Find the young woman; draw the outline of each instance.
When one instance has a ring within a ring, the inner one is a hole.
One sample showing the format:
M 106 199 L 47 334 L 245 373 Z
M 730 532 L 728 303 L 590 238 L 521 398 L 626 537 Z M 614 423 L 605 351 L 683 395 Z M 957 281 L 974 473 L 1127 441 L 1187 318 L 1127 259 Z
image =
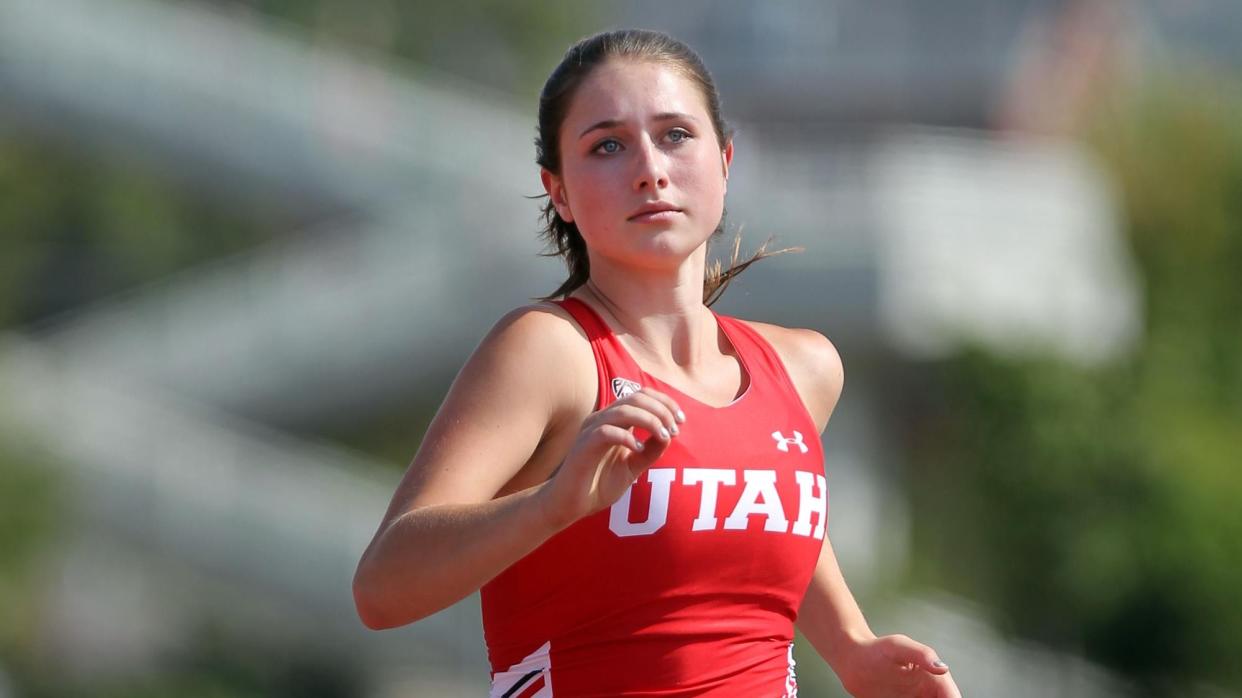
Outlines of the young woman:
M 572 47 L 549 79 L 540 98 L 538 159 L 549 201 L 544 211 L 549 239 L 569 263 L 570 277 L 548 301 L 513 310 L 487 335 L 458 375 L 358 567 L 353 589 L 359 614 L 368 628 L 392 628 L 421 619 L 480 589 L 494 696 L 794 696 L 794 621 L 853 696 L 960 696 L 935 651 L 904 636 L 874 636 L 844 582 L 826 533 L 827 497 L 819 439 L 840 394 L 844 374 L 835 347 L 816 332 L 718 316 L 704 302 L 753 258 L 725 272 L 706 273 L 706 242 L 720 226 L 733 144 L 721 117 L 717 90 L 697 54 L 668 36 L 641 30 L 591 36 Z

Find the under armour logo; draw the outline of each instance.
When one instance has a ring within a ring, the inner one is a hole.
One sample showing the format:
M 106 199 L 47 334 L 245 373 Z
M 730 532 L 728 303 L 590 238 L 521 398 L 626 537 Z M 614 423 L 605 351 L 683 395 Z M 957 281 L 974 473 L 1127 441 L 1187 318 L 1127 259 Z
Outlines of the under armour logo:
M 800 432 L 795 430 L 793 432 L 793 438 L 787 438 L 779 431 L 772 432 L 772 436 L 777 442 L 776 447 L 783 452 L 789 452 L 791 444 L 797 446 L 802 453 L 807 453 L 809 449 L 803 441 L 803 436 Z
M 637 383 L 630 380 L 618 377 L 612 379 L 611 384 L 612 390 L 617 400 L 622 399 L 640 390 L 641 386 Z

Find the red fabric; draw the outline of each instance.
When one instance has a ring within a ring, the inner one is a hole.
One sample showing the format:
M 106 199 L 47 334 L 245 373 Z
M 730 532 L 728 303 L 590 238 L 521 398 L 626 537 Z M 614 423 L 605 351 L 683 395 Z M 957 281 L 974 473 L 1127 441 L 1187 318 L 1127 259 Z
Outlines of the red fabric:
M 621 503 L 575 522 L 484 585 L 481 592 L 482 617 L 493 676 L 493 695 L 499 696 L 534 670 L 550 684 L 537 696 L 795 696 L 790 660 L 796 615 L 821 550 L 827 513 L 822 451 L 816 429 L 774 349 L 755 331 L 738 319 L 716 316 L 746 370 L 747 386 L 739 397 L 723 408 L 703 404 L 642 371 L 599 316 L 584 303 L 571 298 L 560 303 L 585 329 L 595 352 L 600 381 L 597 410 L 615 401 L 614 378 L 666 391 L 677 400 L 688 418 L 666 452 L 631 488 L 628 512 Z M 655 528 L 661 513 L 657 502 L 668 501 L 663 524 Z M 717 502 L 710 509 L 710 492 L 714 488 Z

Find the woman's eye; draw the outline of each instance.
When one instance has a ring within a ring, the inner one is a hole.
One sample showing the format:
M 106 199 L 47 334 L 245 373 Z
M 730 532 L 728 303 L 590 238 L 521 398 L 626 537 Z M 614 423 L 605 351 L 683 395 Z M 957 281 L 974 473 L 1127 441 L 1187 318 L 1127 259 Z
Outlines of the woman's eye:
M 595 147 L 595 151 L 600 153 L 611 154 L 618 152 L 621 147 L 618 141 L 609 139 L 602 142 Z
M 669 132 L 667 137 L 671 142 L 678 143 L 687 140 L 691 137 L 689 133 L 682 129 L 676 129 Z

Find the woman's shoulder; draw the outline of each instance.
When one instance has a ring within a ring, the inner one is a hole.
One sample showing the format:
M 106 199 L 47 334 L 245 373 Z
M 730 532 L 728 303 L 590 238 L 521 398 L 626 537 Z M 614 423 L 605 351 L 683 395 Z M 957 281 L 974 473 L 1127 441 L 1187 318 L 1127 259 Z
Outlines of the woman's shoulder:
M 844 369 L 839 353 L 834 345 L 824 334 L 812 329 L 786 327 L 774 324 L 750 320 L 740 320 L 758 333 L 775 349 L 818 427 L 822 430 L 826 425 L 843 389 Z
M 831 374 L 842 374 L 842 369 L 840 356 L 834 344 L 823 334 L 813 329 L 786 327 L 779 325 L 747 319 L 734 318 L 757 332 L 775 349 L 787 365 L 792 364 L 800 368 L 813 369 Z
M 481 372 L 523 390 L 538 387 L 544 392 L 558 393 L 575 402 L 584 381 L 593 386 L 589 379 L 594 377 L 594 356 L 585 333 L 568 311 L 553 302 L 536 302 L 515 308 L 501 316 L 480 343 L 464 370 Z
M 572 343 L 586 339 L 585 333 L 567 310 L 559 304 L 551 301 L 537 301 L 510 310 L 497 321 L 491 334 L 515 335 L 526 339 L 543 340 L 552 343 Z
M 537 363 L 554 365 L 575 354 L 590 356 L 591 352 L 586 334 L 570 313 L 558 304 L 548 301 L 540 301 L 514 308 L 499 318 L 484 338 L 476 351 L 499 351 L 510 357 L 518 356 Z

